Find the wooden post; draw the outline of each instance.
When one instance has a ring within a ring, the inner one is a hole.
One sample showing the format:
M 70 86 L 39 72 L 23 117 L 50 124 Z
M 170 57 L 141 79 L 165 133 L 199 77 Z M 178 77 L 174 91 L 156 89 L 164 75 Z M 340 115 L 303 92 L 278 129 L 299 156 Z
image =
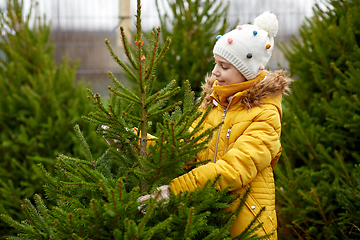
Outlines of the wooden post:
M 131 0 L 119 0 L 119 26 L 117 30 L 118 34 L 117 41 L 117 46 L 122 46 L 120 35 L 120 29 L 119 31 L 120 26 L 123 26 L 126 36 L 130 43 L 131 41 L 132 43 L 132 38 L 130 30 L 131 26 L 132 19 L 131 12 Z

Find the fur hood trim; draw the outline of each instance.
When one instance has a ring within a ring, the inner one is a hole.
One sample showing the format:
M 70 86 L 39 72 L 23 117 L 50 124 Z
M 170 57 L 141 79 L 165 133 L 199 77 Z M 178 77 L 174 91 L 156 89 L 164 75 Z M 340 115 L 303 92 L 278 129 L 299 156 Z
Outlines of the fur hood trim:
M 240 98 L 239 104 L 244 106 L 244 108 L 248 110 L 256 106 L 261 106 L 262 100 L 269 98 L 274 98 L 278 96 L 283 94 L 288 95 L 292 92 L 289 86 L 293 80 L 287 77 L 284 70 L 278 70 L 272 72 L 266 71 L 266 77 L 264 80 L 260 80 L 254 83 L 254 85 L 248 89 L 244 91 Z M 209 105 L 213 105 L 213 100 L 211 95 L 214 90 L 212 86 L 216 79 L 212 75 L 206 77 L 205 82 L 202 86 L 203 92 L 206 95 L 201 106 L 202 108 L 206 108 Z

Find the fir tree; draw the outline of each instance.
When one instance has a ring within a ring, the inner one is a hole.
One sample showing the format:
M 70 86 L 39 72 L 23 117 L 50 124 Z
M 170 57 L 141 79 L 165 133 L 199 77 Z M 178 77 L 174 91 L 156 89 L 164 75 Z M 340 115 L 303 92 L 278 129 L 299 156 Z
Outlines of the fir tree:
M 73 127 L 76 123 L 81 124 L 88 133 L 86 137 L 90 145 L 94 146 L 93 151 L 95 155 L 104 150 L 106 146 L 105 142 L 95 138 L 91 133 L 95 128 L 86 124 L 81 117 L 91 111 L 91 105 L 86 99 L 86 92 L 83 82 L 75 83 L 75 73 L 78 66 L 78 61 L 72 62 L 65 57 L 59 64 L 55 64 L 53 57 L 54 46 L 50 38 L 50 28 L 47 24 L 45 17 L 35 16 L 31 13 L 26 16 L 23 15 L 23 1 L 12 0 L 7 2 L 7 9 L 0 14 L 0 21 L 2 32 L 0 43 L 0 87 L 1 91 L 0 100 L 0 154 L 1 158 L 0 165 L 0 213 L 7 213 L 17 220 L 26 219 L 20 206 L 26 198 L 32 197 L 35 192 L 43 196 L 43 188 L 36 164 L 41 162 L 51 173 L 53 168 L 55 158 L 61 153 L 82 156 Z M 0 226 L 0 236 L 11 233 L 8 225 L 1 221 Z
M 112 57 L 133 80 L 139 90 L 139 94 L 135 94 L 127 88 L 109 72 L 109 77 L 113 80 L 114 87 L 109 87 L 110 98 L 106 106 L 98 95 L 89 91 L 89 98 L 96 109 L 85 118 L 97 127 L 97 133 L 106 139 L 111 147 L 99 158 L 94 157 L 78 125 L 74 128 L 85 155 L 84 159 L 60 155 L 55 164 L 55 175 L 48 172 L 43 165 L 39 164 L 44 180 L 47 200 L 56 202 L 56 206 L 48 208 L 39 195 L 35 195 L 34 204 L 27 200 L 22 206 L 29 219 L 20 224 L 7 215 L 1 215 L 2 219 L 18 230 L 18 236 L 7 239 L 185 239 L 229 239 L 229 228 L 244 203 L 234 212 L 225 211 L 239 196 L 230 195 L 227 188 L 218 191 L 214 186 L 218 183 L 218 178 L 210 181 L 204 186 L 196 191 L 175 195 L 171 193 L 168 199 L 160 199 L 161 192 L 158 187 L 165 184 L 200 163 L 192 163 L 198 151 L 202 150 L 209 139 L 213 128 L 205 131 L 199 126 L 208 113 L 202 115 L 198 110 L 201 101 L 196 101 L 188 83 L 185 84 L 186 88 L 183 103 L 166 104 L 179 89 L 173 81 L 159 91 L 153 92 L 156 79 L 154 73 L 155 66 L 165 54 L 170 44 L 169 38 L 161 49 L 159 45 L 160 27 L 153 33 L 145 56 L 141 27 L 141 4 L 138 0 L 136 22 L 136 54 L 132 56 L 123 28 L 119 28 L 129 66 L 122 62 L 113 51 L 108 40 L 104 40 Z M 247 230 L 234 239 L 261 239 L 266 237 L 257 237 L 254 231 L 261 226 L 256 217 Z M 154 136 L 148 134 L 149 124 L 155 115 L 164 115 L 164 121 L 158 124 Z M 148 193 L 153 193 L 153 197 L 139 202 L 140 197 Z M 198 122 L 193 131 L 187 131 L 194 120 Z M 114 172 L 115 163 L 119 163 L 120 168 Z
M 286 99 L 283 123 L 283 136 L 282 140 L 284 151 L 282 159 L 283 167 L 275 169 L 279 210 L 279 231 L 285 239 L 358 239 L 360 235 L 360 224 L 359 165 L 360 161 L 358 144 L 360 144 L 360 104 L 359 100 L 360 88 L 358 77 L 360 73 L 360 14 L 360 1 L 328 0 L 325 10 L 317 5 L 313 9 L 314 15 L 300 29 L 300 38 L 294 38 L 289 48 L 283 48 L 286 57 L 289 61 L 291 74 L 298 76 L 298 80 L 293 83 L 293 94 Z
M 225 5 L 223 1 L 217 0 L 211 0 L 201 1 L 197 0 L 179 1 L 172 1 L 156 0 L 160 25 L 162 29 L 161 39 L 164 43 L 168 37 L 172 39 L 172 46 L 167 53 L 163 60 L 158 65 L 157 76 L 159 80 L 158 87 L 162 87 L 175 78 L 178 85 L 182 87 L 187 79 L 190 82 L 195 93 L 198 94 L 202 91 L 201 86 L 205 77 L 211 70 L 213 66 L 213 55 L 212 50 L 216 40 L 216 36 L 224 33 L 228 27 L 227 18 L 229 3 Z M 181 99 L 182 94 L 175 96 L 173 101 Z M 160 9 L 169 9 L 170 11 L 163 14 Z

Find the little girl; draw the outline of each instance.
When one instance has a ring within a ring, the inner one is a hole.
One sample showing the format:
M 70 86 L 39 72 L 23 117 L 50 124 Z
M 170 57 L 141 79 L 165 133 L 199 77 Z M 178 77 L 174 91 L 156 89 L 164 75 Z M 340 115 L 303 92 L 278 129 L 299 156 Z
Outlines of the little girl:
M 277 239 L 277 221 L 275 207 L 275 190 L 273 174 L 273 170 L 281 154 L 281 146 L 280 141 L 282 109 L 281 104 L 283 94 L 289 92 L 289 85 L 291 80 L 286 77 L 283 71 L 279 71 L 271 73 L 263 70 L 271 57 L 274 46 L 274 38 L 278 30 L 278 22 L 276 16 L 269 12 L 265 12 L 256 18 L 253 25 L 242 25 L 218 38 L 213 50 L 215 63 L 212 76 L 207 78 L 203 87 L 207 95 L 202 106 L 204 110 L 211 104 L 212 110 L 203 124 L 205 128 L 214 127 L 223 121 L 222 125 L 209 142 L 208 148 L 197 156 L 199 161 L 211 159 L 209 163 L 202 165 L 175 179 L 170 183 L 169 187 L 175 194 L 181 191 L 191 191 L 202 186 L 209 180 L 221 173 L 220 188 L 231 185 L 231 191 L 235 194 L 240 193 L 244 194 L 249 187 L 251 191 L 246 201 L 246 205 L 242 210 L 230 230 L 232 238 L 241 233 L 248 225 L 261 208 L 266 207 L 259 220 L 264 223 L 262 227 L 258 232 L 259 235 L 274 233 L 271 239 Z M 237 207 L 235 203 L 233 210 Z

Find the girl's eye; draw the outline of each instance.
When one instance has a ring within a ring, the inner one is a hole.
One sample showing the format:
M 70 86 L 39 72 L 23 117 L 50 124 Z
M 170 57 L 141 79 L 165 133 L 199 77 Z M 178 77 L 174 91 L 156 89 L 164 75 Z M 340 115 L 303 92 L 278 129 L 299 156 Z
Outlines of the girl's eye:
M 222 66 L 222 69 L 227 70 L 229 68 Z

